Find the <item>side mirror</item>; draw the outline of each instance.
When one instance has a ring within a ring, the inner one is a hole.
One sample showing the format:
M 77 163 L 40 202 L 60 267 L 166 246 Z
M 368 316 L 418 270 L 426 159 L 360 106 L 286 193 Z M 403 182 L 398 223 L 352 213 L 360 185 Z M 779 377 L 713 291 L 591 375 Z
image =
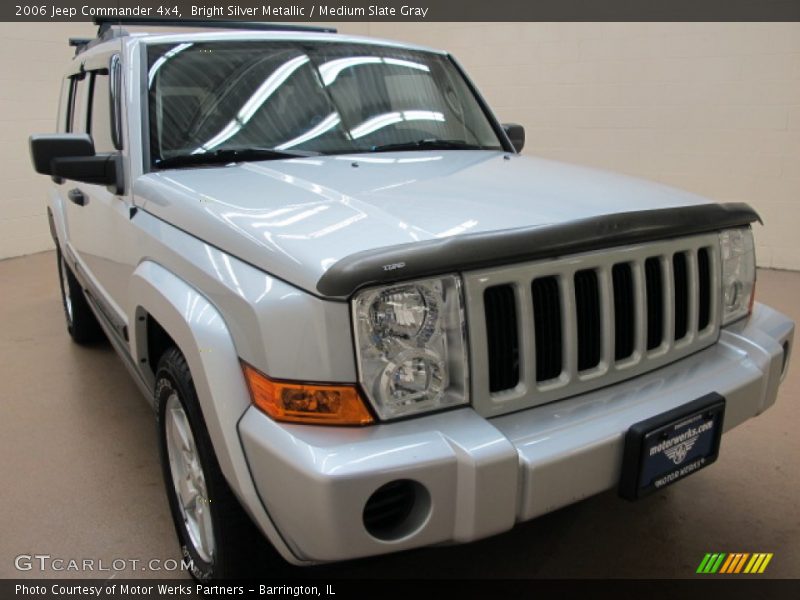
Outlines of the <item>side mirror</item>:
M 30 154 L 34 169 L 38 173 L 48 175 L 55 175 L 52 171 L 52 159 L 67 157 L 90 157 L 96 155 L 91 137 L 87 134 L 46 134 L 44 135 L 32 135 L 29 139 Z
M 503 129 L 513 146 L 516 152 L 521 152 L 525 143 L 525 134 L 524 127 L 521 125 L 513 123 L 503 124 Z
M 93 142 L 89 134 L 54 134 L 52 135 L 32 135 L 29 140 L 32 163 L 36 172 L 52 176 L 56 180 L 68 179 L 98 185 L 114 186 L 116 193 L 123 193 L 122 171 L 119 154 L 95 154 Z
M 110 186 L 114 186 L 117 194 L 122 192 L 121 177 L 117 177 L 121 174 L 118 154 L 105 154 L 86 157 L 78 156 L 58 157 L 51 160 L 52 175 L 56 177 L 93 184 Z

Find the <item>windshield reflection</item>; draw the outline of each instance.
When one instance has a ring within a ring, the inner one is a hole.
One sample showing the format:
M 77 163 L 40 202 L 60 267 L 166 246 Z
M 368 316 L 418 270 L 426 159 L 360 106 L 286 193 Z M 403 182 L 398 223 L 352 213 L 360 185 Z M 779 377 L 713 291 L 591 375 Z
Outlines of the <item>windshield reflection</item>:
M 253 94 L 239 111 L 235 119 L 228 124 L 221 132 L 193 152 L 197 153 L 210 150 L 218 146 L 232 137 L 250 120 L 275 91 L 288 80 L 295 71 L 309 61 L 308 56 L 300 56 L 283 64 L 270 75 Z
M 172 45 L 166 44 L 150 45 L 148 52 L 148 78 L 150 90 L 151 153 L 155 161 L 176 156 L 209 153 L 224 149 L 265 148 L 280 150 L 294 149 L 324 154 L 362 153 L 383 146 L 426 140 L 456 141 L 472 147 L 502 149 L 494 129 L 458 71 L 445 55 L 400 48 L 347 43 L 240 42 L 212 41 Z

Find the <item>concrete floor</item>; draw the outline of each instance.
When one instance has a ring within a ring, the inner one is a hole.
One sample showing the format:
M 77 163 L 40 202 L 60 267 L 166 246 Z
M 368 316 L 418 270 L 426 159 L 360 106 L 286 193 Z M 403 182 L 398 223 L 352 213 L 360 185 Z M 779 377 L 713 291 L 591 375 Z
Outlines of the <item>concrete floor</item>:
M 159 469 L 153 417 L 149 408 L 108 344 L 88 349 L 71 344 L 64 327 L 53 252 L 0 261 L 0 362 L 2 366 L 0 441 L 0 577 L 54 576 L 58 573 L 17 572 L 13 560 L 18 554 L 44 554 L 67 559 L 101 558 L 107 566 L 115 559 L 179 559 Z M 609 492 L 522 525 L 503 535 L 468 545 L 428 549 L 313 569 L 309 574 L 324 577 L 519 577 L 632 577 L 663 578 L 692 576 L 705 552 L 771 552 L 775 555 L 764 576 L 800 578 L 800 435 L 800 368 L 795 364 L 773 409 L 724 436 L 719 461 L 701 473 L 637 503 L 627 503 Z M 800 273 L 759 271 L 758 298 L 800 321 Z M 123 571 L 116 577 L 160 577 L 171 573 Z M 65 572 L 62 576 L 92 576 Z

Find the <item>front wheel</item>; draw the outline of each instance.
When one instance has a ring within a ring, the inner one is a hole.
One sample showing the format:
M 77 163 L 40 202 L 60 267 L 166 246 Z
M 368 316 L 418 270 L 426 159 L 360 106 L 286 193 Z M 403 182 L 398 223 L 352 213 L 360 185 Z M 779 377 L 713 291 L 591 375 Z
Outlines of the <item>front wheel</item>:
M 164 353 L 158 364 L 155 390 L 162 469 L 171 511 L 183 558 L 195 578 L 199 580 L 222 579 L 262 575 L 273 576 L 285 563 L 267 543 L 240 505 L 220 470 L 200 409 L 189 368 L 182 354 L 174 347 Z

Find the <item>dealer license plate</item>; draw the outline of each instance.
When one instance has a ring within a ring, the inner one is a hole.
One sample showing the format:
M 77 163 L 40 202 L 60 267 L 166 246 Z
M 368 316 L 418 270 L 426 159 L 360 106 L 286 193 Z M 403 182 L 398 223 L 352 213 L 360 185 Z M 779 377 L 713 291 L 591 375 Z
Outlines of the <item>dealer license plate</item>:
M 718 457 L 726 399 L 716 393 L 712 393 L 680 407 L 632 425 L 626 434 L 619 494 L 625 498 L 632 500 L 645 496 L 677 481 L 713 463 Z

